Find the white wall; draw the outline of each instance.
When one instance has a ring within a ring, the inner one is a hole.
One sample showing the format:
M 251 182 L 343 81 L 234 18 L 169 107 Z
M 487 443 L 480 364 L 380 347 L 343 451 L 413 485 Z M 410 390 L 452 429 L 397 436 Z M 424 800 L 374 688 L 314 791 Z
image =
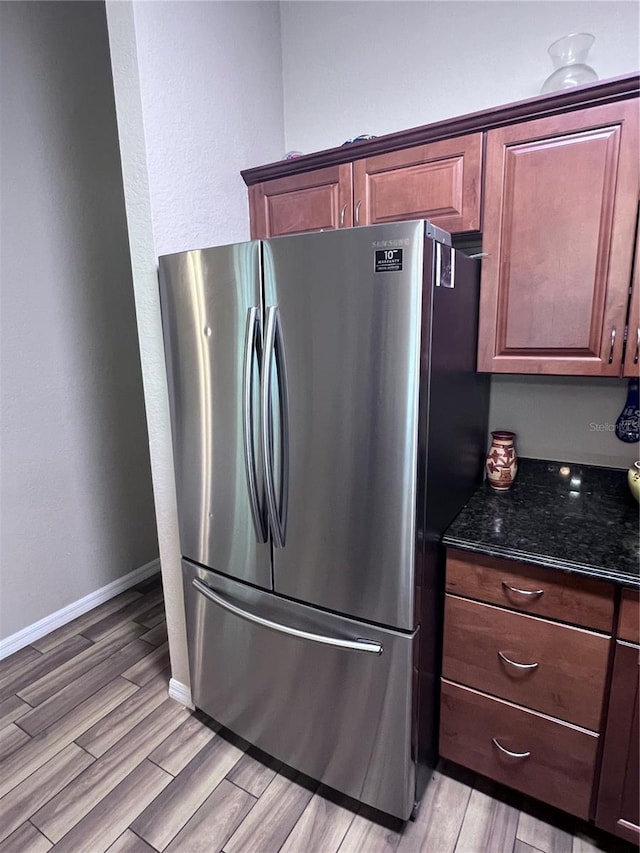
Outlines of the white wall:
M 640 3 L 614 0 L 555 2 L 541 0 L 429 2 L 281 2 L 286 148 L 310 152 L 337 145 L 360 133 L 383 134 L 535 96 L 553 68 L 546 49 L 556 39 L 570 32 L 589 31 L 597 37 L 588 59 L 602 79 L 636 71 L 640 66 Z M 614 423 L 626 400 L 626 383 L 619 380 L 499 376 L 492 377 L 490 427 L 516 430 L 520 454 L 626 468 L 637 456 L 638 448 L 618 441 L 610 430 L 592 431 L 589 423 Z
M 623 408 L 627 397 L 627 380 L 604 378 L 499 375 L 492 377 L 491 402 L 489 420 L 491 430 L 506 429 L 514 431 L 517 436 L 517 451 L 519 455 L 534 458 L 585 463 L 610 467 L 627 468 L 638 458 L 638 445 L 623 443 L 615 437 L 615 423 Z
M 588 31 L 597 37 L 588 59 L 602 79 L 638 70 L 640 63 L 639 5 L 635 0 L 590 2 L 553 0 L 460 0 L 429 0 L 373 2 L 306 2 L 283 0 L 281 4 L 286 147 L 307 153 L 342 144 L 348 138 L 364 133 L 379 135 L 539 95 L 543 81 L 554 70 L 546 50 L 553 41 L 571 32 Z
M 120 165 L 104 6 L 100 3 L 54 3 L 14 2 L 0 4 L 0 46 L 2 90 L 1 161 L 1 485 L 0 638 L 6 638 L 158 557 Z
M 127 210 L 153 477 L 173 678 L 188 687 L 189 681 L 167 394 L 157 283 L 157 255 L 182 250 L 249 239 L 247 192 L 239 173 L 243 167 L 280 158 L 284 150 L 282 91 L 278 3 L 266 2 L 188 2 L 132 3 L 106 2 Z
M 239 170 L 261 162 L 277 159 L 284 155 L 282 79 L 279 6 L 273 2 L 135 2 L 135 20 L 154 233 L 158 254 L 239 241 L 249 237 L 247 192 Z

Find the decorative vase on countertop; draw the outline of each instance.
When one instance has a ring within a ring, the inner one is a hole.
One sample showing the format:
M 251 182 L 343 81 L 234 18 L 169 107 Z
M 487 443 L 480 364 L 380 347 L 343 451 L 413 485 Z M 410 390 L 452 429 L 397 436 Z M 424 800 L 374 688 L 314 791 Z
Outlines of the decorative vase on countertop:
M 628 470 L 628 484 L 631 492 L 635 499 L 640 503 L 640 460 L 634 463 Z
M 495 490 L 506 491 L 512 486 L 517 472 L 517 457 L 514 444 L 516 434 L 510 431 L 499 430 L 491 432 L 492 442 L 486 458 L 485 470 L 488 484 Z
M 546 79 L 540 92 L 544 94 L 596 81 L 598 80 L 598 75 L 592 67 L 586 64 L 587 55 L 596 38 L 591 33 L 574 33 L 559 39 L 551 44 L 548 51 L 555 69 L 553 73 Z
M 639 391 L 639 379 L 633 378 L 628 381 L 628 391 L 625 405 L 616 422 L 615 429 L 616 437 L 623 442 L 630 443 L 638 442 L 640 439 L 640 414 Z

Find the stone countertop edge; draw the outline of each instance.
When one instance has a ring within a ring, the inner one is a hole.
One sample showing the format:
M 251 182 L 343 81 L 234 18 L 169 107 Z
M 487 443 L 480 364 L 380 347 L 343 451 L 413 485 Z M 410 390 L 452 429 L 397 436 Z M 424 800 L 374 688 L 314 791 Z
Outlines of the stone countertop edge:
M 521 458 L 517 477 L 510 491 L 498 492 L 483 482 L 445 532 L 442 542 L 448 547 L 566 572 L 640 589 L 638 507 L 628 488 L 626 470 L 599 467 L 577 463 Z M 579 486 L 571 488 L 572 479 L 578 478 Z M 561 475 L 567 468 L 572 473 Z

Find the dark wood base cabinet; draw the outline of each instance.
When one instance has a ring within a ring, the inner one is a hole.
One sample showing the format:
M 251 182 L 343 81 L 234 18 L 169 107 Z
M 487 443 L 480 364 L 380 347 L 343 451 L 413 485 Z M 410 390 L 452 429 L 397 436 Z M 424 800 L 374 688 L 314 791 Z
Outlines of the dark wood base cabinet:
M 439 752 L 443 757 L 583 819 L 594 820 L 598 827 L 636 844 L 640 843 L 639 728 L 640 604 L 638 592 L 603 581 L 449 548 L 447 555 Z
M 640 727 L 639 714 L 639 684 L 640 646 L 619 641 L 616 645 L 609 709 L 605 738 L 596 816 L 596 825 L 631 842 L 640 843 L 640 802 L 639 779 L 640 775 L 639 744 Z

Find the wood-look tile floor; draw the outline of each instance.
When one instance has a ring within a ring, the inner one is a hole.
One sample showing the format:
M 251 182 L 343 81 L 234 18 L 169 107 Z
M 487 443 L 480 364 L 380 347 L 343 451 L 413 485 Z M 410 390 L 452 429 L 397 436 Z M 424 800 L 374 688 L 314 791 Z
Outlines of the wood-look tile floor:
M 0 853 L 35 853 L 50 850 L 80 853 L 151 853 L 155 851 L 216 853 L 455 853 L 589 853 L 596 850 L 616 852 L 636 849 L 579 822 L 497 787 L 458 768 L 443 765 L 435 773 L 415 822 L 402 824 L 369 811 L 256 752 L 232 736 L 220 731 L 202 714 L 186 710 L 167 697 L 169 665 L 161 585 L 157 576 L 126 592 L 0 662 Z

